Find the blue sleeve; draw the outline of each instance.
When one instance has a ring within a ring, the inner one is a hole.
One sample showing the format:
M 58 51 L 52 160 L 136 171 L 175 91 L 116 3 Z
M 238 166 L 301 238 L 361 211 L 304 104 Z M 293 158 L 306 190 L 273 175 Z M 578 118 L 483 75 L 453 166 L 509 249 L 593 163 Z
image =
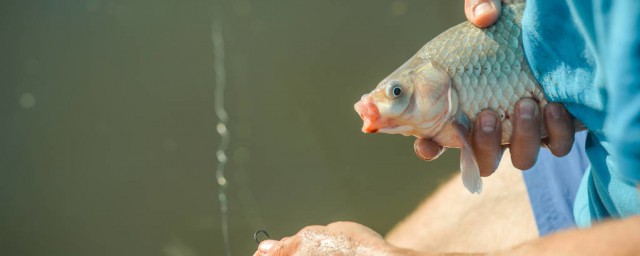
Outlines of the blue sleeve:
M 613 159 L 617 162 L 621 176 L 629 182 L 636 183 L 640 182 L 640 0 L 617 0 L 607 4 L 602 4 L 603 9 L 610 8 L 610 15 L 604 17 L 603 23 L 609 26 L 603 28 L 603 39 L 601 51 L 606 57 L 604 58 L 607 84 L 608 99 L 607 114 L 605 121 L 605 130 L 610 140 Z
M 581 120 L 600 141 L 608 143 L 606 154 L 610 154 L 616 166 L 609 171 L 616 172 L 626 182 L 634 184 L 640 182 L 640 0 L 596 0 L 592 1 L 572 0 L 559 1 L 555 0 L 537 0 L 528 2 L 523 22 L 523 39 L 526 55 L 535 77 L 539 80 L 549 100 L 564 103 L 572 114 Z
M 569 112 L 585 124 L 589 131 L 585 145 L 585 150 L 591 166 L 582 179 L 574 204 L 574 217 L 579 227 L 589 226 L 593 222 L 613 217 L 620 218 L 640 214 L 640 198 L 636 185 L 640 180 L 640 1 L 636 0 L 563 0 L 529 0 L 523 18 L 523 46 L 532 72 L 543 88 L 549 101 L 563 103 Z
M 560 158 L 554 156 L 546 149 L 541 149 L 538 160 L 532 168 L 523 173 L 525 183 L 538 230 L 539 236 L 544 236 L 559 231 L 575 227 L 576 223 L 574 219 L 574 202 L 583 176 L 589 165 L 587 157 L 584 150 L 585 144 L 586 132 L 581 132 L 576 134 L 575 142 L 569 154 L 564 157 Z

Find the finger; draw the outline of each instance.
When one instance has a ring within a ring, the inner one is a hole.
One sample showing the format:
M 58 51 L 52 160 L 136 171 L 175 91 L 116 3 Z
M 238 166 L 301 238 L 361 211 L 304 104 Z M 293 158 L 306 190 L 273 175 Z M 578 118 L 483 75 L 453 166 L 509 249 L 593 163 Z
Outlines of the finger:
M 446 149 L 435 142 L 429 139 L 419 138 L 414 142 L 414 150 L 417 156 L 424 160 L 428 161 L 437 159 Z
M 501 137 L 502 133 L 498 115 L 495 111 L 489 110 L 482 110 L 476 119 L 472 135 L 472 145 L 481 176 L 485 177 L 490 175 L 497 169 L 502 152 L 501 141 Z
M 327 230 L 337 233 L 341 233 L 353 235 L 362 234 L 366 234 L 374 236 L 380 238 L 384 238 L 380 234 L 370 228 L 358 223 L 349 221 L 336 221 L 327 225 Z
M 501 0 L 465 0 L 465 14 L 468 20 L 475 25 L 479 27 L 487 27 L 492 25 L 498 18 L 501 12 Z
M 257 250 L 256 255 L 263 255 L 268 254 L 273 247 L 279 242 L 275 240 L 265 240 L 261 242 L 260 243 L 258 247 L 258 252 Z
M 325 227 L 329 230 L 339 231 L 343 229 L 349 229 L 356 228 L 360 225 L 356 223 L 348 221 L 337 221 L 329 224 Z
M 273 256 L 296 255 L 297 249 L 298 251 L 299 239 L 297 235 L 292 237 L 285 237 L 279 241 L 267 240 L 262 242 L 273 241 L 273 242 L 266 252 L 264 252 L 261 250 L 259 245 L 259 251 L 264 253 L 262 255 Z
M 547 147 L 556 156 L 561 157 L 567 155 L 571 150 L 574 140 L 575 129 L 574 126 L 573 119 L 561 103 L 549 103 L 544 109 L 543 117 L 549 136 Z
M 540 146 L 541 128 L 541 116 L 539 108 L 536 102 L 530 98 L 523 98 L 516 105 L 513 123 L 513 131 L 510 143 L 511 157 L 513 166 L 519 169 L 524 170 L 530 169 L 534 165 L 537 158 Z

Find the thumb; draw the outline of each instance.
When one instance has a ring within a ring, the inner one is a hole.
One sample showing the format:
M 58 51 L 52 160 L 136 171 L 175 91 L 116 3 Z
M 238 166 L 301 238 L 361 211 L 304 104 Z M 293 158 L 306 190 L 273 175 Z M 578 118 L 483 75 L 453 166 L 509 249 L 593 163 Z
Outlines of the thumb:
M 465 0 L 465 14 L 468 20 L 478 27 L 487 27 L 492 25 L 498 18 L 501 12 L 501 0 Z
M 424 160 L 434 160 L 444 152 L 445 148 L 441 146 L 435 142 L 429 139 L 419 138 L 414 142 L 414 150 L 417 156 Z

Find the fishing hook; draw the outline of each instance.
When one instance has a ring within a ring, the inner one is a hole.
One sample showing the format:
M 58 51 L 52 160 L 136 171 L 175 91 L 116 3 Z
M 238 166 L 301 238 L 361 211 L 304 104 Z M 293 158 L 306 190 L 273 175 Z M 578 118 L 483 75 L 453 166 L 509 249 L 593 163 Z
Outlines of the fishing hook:
M 261 242 L 258 237 L 259 234 L 262 233 L 267 237 L 268 240 L 270 237 L 267 231 L 265 230 L 259 230 L 255 232 L 253 237 L 255 241 L 259 244 Z

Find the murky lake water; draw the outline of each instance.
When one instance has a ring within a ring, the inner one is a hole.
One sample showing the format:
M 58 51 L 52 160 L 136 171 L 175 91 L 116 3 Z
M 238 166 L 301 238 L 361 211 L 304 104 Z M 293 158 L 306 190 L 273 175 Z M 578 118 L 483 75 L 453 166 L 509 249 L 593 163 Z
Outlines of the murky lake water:
M 353 110 L 353 103 L 430 39 L 447 28 L 464 20 L 462 1 L 281 0 L 277 1 L 242 0 L 208 1 L 155 0 L 11 1 L 0 6 L 1 47 L 0 70 L 1 153 L 0 158 L 0 255 L 224 255 L 215 172 L 217 147 L 220 139 L 216 131 L 213 90 L 215 81 L 211 35 L 214 5 L 222 6 L 228 88 L 225 94 L 231 138 L 227 154 L 229 158 L 227 169 L 231 243 L 234 255 L 249 255 L 256 247 L 251 235 L 259 228 L 265 228 L 276 238 L 294 233 L 303 226 L 345 219 L 362 223 L 383 234 L 457 169 L 457 150 L 452 150 L 433 163 L 424 163 L 413 154 L 412 138 L 387 135 L 365 135 L 360 132 L 361 122 Z

